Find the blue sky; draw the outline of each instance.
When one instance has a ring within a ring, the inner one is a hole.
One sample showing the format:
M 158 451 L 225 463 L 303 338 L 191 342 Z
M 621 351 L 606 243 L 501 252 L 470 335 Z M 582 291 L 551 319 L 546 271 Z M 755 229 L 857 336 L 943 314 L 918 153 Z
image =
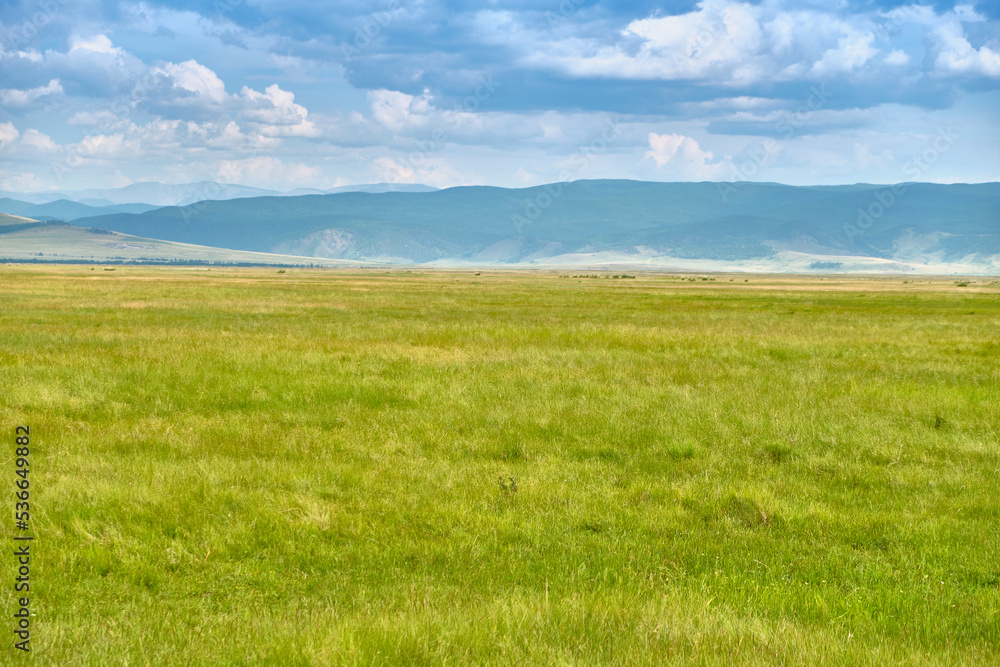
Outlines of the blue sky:
M 633 178 L 647 180 L 772 181 L 795 184 L 920 181 L 973 182 L 1000 181 L 1000 3 L 914 3 L 889 0 L 639 1 L 467 2 L 456 0 L 315 3 L 296 0 L 215 0 L 166 3 L 50 0 L 0 1 L 0 189 L 15 191 L 117 187 L 148 180 L 172 183 L 212 180 L 280 189 L 323 188 L 370 182 L 418 182 L 443 187 L 478 183 L 514 187 L 581 178 Z

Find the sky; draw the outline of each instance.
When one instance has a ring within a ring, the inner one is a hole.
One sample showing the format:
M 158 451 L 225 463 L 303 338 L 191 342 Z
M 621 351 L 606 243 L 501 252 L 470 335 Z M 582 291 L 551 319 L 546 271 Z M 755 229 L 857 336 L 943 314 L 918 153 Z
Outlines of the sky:
M 655 181 L 766 181 L 793 184 L 999 181 L 1000 177 L 1000 2 L 915 4 L 893 0 L 726 0 L 483 2 L 444 0 L 316 3 L 299 0 L 226 0 L 163 2 L 0 0 L 0 190 L 20 192 L 119 187 L 138 182 L 187 183 L 205 180 L 283 190 L 380 182 L 519 187 L 587 178 L 626 178 Z

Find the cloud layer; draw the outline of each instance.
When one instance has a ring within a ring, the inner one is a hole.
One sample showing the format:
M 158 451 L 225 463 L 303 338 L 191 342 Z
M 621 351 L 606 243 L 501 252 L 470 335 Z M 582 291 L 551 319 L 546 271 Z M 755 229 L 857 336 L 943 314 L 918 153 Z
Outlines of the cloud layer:
M 266 187 L 327 187 L 374 180 L 452 185 L 478 183 L 519 186 L 567 176 L 694 180 L 744 179 L 824 183 L 903 180 L 905 162 L 925 149 L 940 128 L 950 127 L 963 139 L 924 176 L 929 180 L 996 180 L 1000 175 L 1000 11 L 992 3 L 923 5 L 887 0 L 876 4 L 721 0 L 622 3 L 567 0 L 549 5 L 388 0 L 382 6 L 260 1 L 72 3 L 54 0 L 39 11 L 37 3 L 9 3 L 0 22 L 0 189 L 106 186 L 144 180 L 174 182 L 223 178 Z

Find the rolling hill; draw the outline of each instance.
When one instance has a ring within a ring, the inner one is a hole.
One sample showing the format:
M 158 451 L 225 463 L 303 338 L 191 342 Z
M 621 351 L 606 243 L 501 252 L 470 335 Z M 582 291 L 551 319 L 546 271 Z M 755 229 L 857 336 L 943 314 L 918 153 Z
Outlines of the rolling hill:
M 184 207 L 167 207 L 136 214 L 118 214 L 88 218 L 88 224 L 129 234 L 208 246 L 329 258 L 448 265 L 475 264 L 559 265 L 566 264 L 718 265 L 723 268 L 790 270 L 863 266 L 862 270 L 939 270 L 943 272 L 995 272 L 1000 266 L 1000 183 L 943 185 L 920 183 L 886 186 L 868 185 L 804 187 L 765 183 L 658 183 L 631 181 L 581 181 L 520 189 L 474 186 L 427 192 L 346 193 L 289 197 L 263 197 L 204 202 Z
M 306 266 L 358 266 L 360 262 L 288 256 L 233 250 L 145 238 L 104 230 L 74 226 L 60 222 L 45 222 L 0 213 L 0 261 L 19 262 L 187 264 Z

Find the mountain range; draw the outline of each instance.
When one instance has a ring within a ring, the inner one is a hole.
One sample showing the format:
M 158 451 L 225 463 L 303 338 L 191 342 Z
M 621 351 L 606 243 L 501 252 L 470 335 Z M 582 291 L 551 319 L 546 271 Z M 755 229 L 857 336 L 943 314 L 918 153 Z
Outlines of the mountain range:
M 260 196 L 296 196 L 308 194 L 325 194 L 356 191 L 371 192 L 389 192 L 393 191 L 416 192 L 432 191 L 437 188 L 420 184 L 398 184 L 382 183 L 345 186 L 322 190 L 307 188 L 300 188 L 289 191 L 281 191 L 258 188 L 235 184 L 225 184 L 213 181 L 204 181 L 196 183 L 176 184 L 166 184 L 155 182 L 137 182 L 121 188 L 76 190 L 57 190 L 23 193 L 0 190 L 0 202 L 8 199 L 28 204 L 42 204 L 64 200 L 94 207 L 107 207 L 124 204 L 143 204 L 150 208 L 175 205 L 186 205 L 205 200 L 224 200 Z M 0 205 L 0 212 L 13 213 Z
M 666 183 L 617 180 L 590 180 L 518 189 L 476 186 L 412 192 L 380 191 L 280 196 L 254 196 L 138 210 L 98 210 L 99 215 L 77 218 L 75 224 L 147 238 L 237 250 L 327 259 L 448 266 L 614 266 L 769 271 L 869 271 L 1000 274 L 1000 183 L 939 185 L 921 182 L 895 185 L 793 186 L 769 183 Z M 71 202 L 50 202 L 47 209 L 0 210 L 27 217 L 71 208 Z

